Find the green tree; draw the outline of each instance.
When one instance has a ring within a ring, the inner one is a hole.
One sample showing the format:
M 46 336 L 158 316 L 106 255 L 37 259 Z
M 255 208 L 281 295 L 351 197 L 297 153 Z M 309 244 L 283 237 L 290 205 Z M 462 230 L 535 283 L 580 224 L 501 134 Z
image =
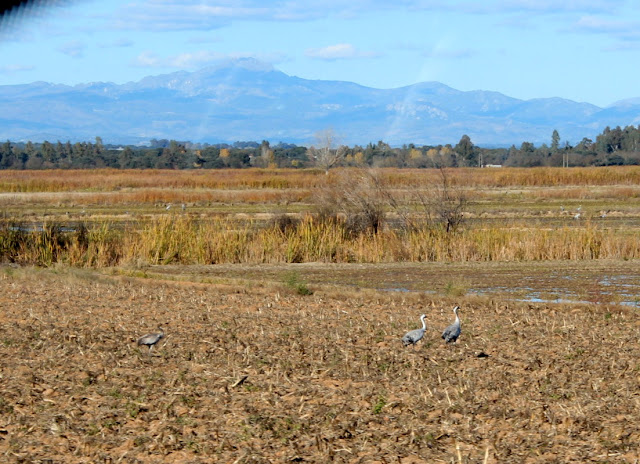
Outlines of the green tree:
M 227 165 L 231 168 L 243 168 L 250 167 L 250 163 L 251 163 L 249 154 L 247 150 L 235 149 L 231 151 L 229 156 L 227 160 Z
M 7 162 L 9 161 L 9 157 L 12 155 L 11 144 L 9 140 L 8 140 L 0 146 L 0 169 L 5 169 L 8 167 Z
M 24 152 L 27 158 L 25 162 L 25 168 L 30 169 L 41 169 L 43 166 L 43 159 L 41 153 L 30 140 L 25 146 Z
M 621 128 L 618 126 L 612 130 L 608 125 L 604 130 L 602 134 L 596 137 L 596 151 L 599 153 L 612 153 L 621 149 L 623 136 Z
M 457 145 L 454 147 L 454 151 L 464 160 L 468 166 L 474 166 L 478 164 L 478 158 L 477 153 L 473 144 L 469 136 L 465 134 L 461 138 Z
M 551 152 L 554 153 L 558 151 L 559 147 L 560 140 L 560 136 L 557 130 L 554 129 L 551 140 Z
M 466 161 L 467 165 L 471 166 L 476 164 L 475 151 L 471 139 L 468 135 L 464 134 L 460 139 L 458 143 L 453 149 L 458 155 L 460 157 Z
M 175 140 L 171 140 L 168 147 L 164 148 L 161 155 L 158 160 L 155 167 L 161 169 L 176 169 L 180 168 L 182 163 L 185 160 L 181 160 L 182 156 L 187 152 L 183 145 L 178 144 Z
M 134 153 L 132 149 L 128 146 L 120 152 L 119 161 L 119 167 L 123 169 L 128 169 L 134 167 Z
M 225 167 L 225 163 L 220 157 L 220 148 L 210 146 L 200 151 L 200 154 L 197 162 L 202 168 L 209 169 L 219 169 Z
M 623 134 L 622 149 L 626 151 L 633 152 L 640 152 L 640 130 L 631 125 L 625 128 Z
M 525 141 L 526 142 L 522 142 L 520 149 L 521 152 L 526 154 L 527 153 L 532 153 L 535 151 L 535 147 L 533 143 Z
M 595 153 L 595 145 L 594 145 L 592 140 L 586 137 L 584 137 L 575 147 L 575 151 L 582 154 L 591 153 L 589 154 Z
M 44 141 L 41 147 L 41 151 L 44 164 L 44 167 L 49 168 L 53 168 L 57 167 L 57 158 L 54 146 L 48 141 Z

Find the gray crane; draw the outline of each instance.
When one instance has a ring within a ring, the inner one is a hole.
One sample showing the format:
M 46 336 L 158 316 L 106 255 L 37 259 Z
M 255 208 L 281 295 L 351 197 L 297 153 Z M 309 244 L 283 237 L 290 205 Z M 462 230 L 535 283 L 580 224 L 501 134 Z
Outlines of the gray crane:
M 404 346 L 413 345 L 415 349 L 415 344 L 422 339 L 425 333 L 426 329 L 426 324 L 425 319 L 427 315 L 423 314 L 419 317 L 422 323 L 422 328 L 418 329 L 412 330 L 407 333 L 402 337 L 402 341 Z
M 137 345 L 145 345 L 149 347 L 149 353 L 151 353 L 153 346 L 159 342 L 165 336 L 164 331 L 162 327 L 158 327 L 159 332 L 147 334 L 141 337 L 137 341 Z
M 461 333 L 461 325 L 460 320 L 458 314 L 459 306 L 455 306 L 453 309 L 455 316 L 455 321 L 444 330 L 442 334 L 442 338 L 448 343 L 456 343 L 457 340 Z

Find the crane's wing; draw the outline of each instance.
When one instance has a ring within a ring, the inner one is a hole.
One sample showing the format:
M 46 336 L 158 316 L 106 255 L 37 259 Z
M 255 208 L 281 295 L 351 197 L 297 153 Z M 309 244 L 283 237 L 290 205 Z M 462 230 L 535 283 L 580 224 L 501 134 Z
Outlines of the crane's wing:
M 442 337 L 446 342 L 452 341 L 457 339 L 461 332 L 460 325 L 454 323 L 446 328 L 443 332 Z

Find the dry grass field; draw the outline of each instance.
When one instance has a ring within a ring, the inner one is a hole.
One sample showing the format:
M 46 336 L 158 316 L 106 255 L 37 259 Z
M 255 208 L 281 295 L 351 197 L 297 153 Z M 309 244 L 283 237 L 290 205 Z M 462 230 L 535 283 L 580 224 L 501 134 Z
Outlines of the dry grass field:
M 454 169 L 447 173 L 447 185 L 457 194 L 443 203 L 455 206 L 455 198 L 467 198 L 458 229 L 430 222 L 424 199 L 444 199 L 442 177 L 438 170 L 376 170 L 371 177 L 358 170 L 299 170 L 127 171 L 0 171 L 0 463 L 72 463 L 453 463 L 640 463 L 640 167 L 611 168 Z M 345 222 L 321 221 L 322 199 L 344 193 L 345 187 L 360 210 L 342 212 Z M 384 219 L 380 230 L 348 228 L 350 213 L 355 219 L 380 206 Z M 462 334 L 457 344 L 448 347 L 439 335 L 453 319 L 453 305 L 461 306 Z M 401 336 L 420 325 L 420 314 L 426 315 L 427 335 L 414 347 L 402 347 Z M 167 335 L 151 352 L 135 340 L 162 325 Z M 411 213 L 423 221 L 417 228 L 401 227 L 401 215 Z
M 311 286 L 311 295 L 302 295 L 289 285 L 237 286 L 111 276 L 87 270 L 3 267 L 0 272 L 0 455 L 3 462 L 56 463 L 118 462 L 131 463 L 278 463 L 282 462 L 409 463 L 636 463 L 640 458 L 640 315 L 636 309 L 612 304 L 535 304 L 476 297 L 388 293 Z M 453 320 L 452 305 L 461 305 L 462 333 L 457 345 L 446 347 L 439 333 Z M 403 348 L 400 339 L 405 332 L 418 326 L 420 313 L 427 314 L 427 334 L 415 348 Z M 137 338 L 163 324 L 167 336 L 151 353 L 135 344 Z

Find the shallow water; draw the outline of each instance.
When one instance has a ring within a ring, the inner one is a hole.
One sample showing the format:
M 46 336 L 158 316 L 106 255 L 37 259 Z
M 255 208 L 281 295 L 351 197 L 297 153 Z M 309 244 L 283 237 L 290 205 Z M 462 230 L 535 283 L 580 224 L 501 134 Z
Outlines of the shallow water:
M 640 260 L 630 261 L 593 261 L 434 263 L 331 264 L 327 263 L 233 265 L 183 266 L 153 266 L 153 272 L 166 275 L 179 275 L 186 279 L 207 279 L 234 280 L 285 283 L 287 275 L 295 274 L 298 280 L 312 288 L 317 285 L 326 285 L 352 289 L 371 289 L 399 293 L 416 293 L 446 295 L 480 295 L 495 298 L 504 298 L 535 303 L 574 303 L 617 304 L 635 307 L 640 307 Z

